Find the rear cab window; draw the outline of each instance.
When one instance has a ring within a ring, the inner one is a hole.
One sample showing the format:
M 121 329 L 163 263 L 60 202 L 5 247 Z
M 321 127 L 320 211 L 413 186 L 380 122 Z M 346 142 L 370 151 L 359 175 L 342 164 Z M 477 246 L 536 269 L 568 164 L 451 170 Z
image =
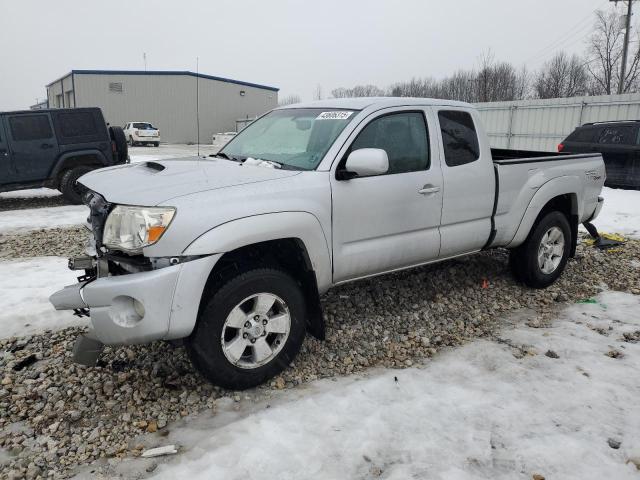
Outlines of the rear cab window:
M 447 166 L 454 167 L 471 163 L 479 159 L 480 155 L 479 141 L 473 120 L 471 116 L 468 112 L 460 110 L 440 110 L 438 114 L 442 136 L 445 160 Z
M 80 111 L 62 111 L 52 113 L 58 141 L 62 145 L 76 143 L 88 143 L 108 140 L 107 132 L 102 115 L 96 110 L 82 110 Z

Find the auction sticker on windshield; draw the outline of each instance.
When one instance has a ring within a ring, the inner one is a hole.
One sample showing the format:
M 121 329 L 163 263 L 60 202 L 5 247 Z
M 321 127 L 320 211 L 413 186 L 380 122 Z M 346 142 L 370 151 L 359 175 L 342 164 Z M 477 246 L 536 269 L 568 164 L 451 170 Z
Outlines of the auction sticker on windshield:
M 343 120 L 349 118 L 353 113 L 353 111 L 330 111 L 326 112 L 321 112 L 315 120 Z

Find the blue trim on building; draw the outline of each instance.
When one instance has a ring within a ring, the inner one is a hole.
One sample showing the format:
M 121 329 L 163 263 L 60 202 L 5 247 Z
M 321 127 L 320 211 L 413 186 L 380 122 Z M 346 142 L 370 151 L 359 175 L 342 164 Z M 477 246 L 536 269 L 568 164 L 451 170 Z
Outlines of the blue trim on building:
M 278 92 L 279 88 L 231 79 L 187 71 L 146 71 L 124 70 L 75 70 L 75 69 L 47 85 L 47 87 L 71 75 L 80 75 L 84 74 L 95 75 L 162 75 L 185 76 L 190 76 L 245 86 L 268 90 Z

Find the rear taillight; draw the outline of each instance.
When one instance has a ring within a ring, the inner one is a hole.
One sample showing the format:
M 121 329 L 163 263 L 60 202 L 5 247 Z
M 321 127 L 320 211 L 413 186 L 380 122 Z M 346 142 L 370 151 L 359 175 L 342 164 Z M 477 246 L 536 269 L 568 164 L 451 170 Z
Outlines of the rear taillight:
M 563 152 L 563 151 L 565 147 L 563 143 L 561 143 L 557 145 L 558 152 Z

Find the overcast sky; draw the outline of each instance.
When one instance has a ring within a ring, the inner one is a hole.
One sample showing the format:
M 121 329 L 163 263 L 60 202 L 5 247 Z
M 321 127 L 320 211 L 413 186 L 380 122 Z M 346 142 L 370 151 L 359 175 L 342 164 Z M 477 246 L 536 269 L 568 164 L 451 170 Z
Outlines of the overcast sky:
M 45 97 L 45 85 L 73 69 L 144 69 L 143 52 L 147 54 L 148 70 L 196 70 L 196 57 L 200 58 L 200 72 L 279 87 L 281 97 L 297 93 L 303 100 L 311 99 L 318 83 L 327 97 L 334 87 L 373 84 L 384 87 L 396 81 L 425 76 L 443 77 L 457 69 L 475 67 L 482 53 L 491 49 L 497 59 L 535 69 L 562 47 L 571 52 L 583 52 L 585 38 L 593 22 L 593 10 L 600 8 L 612 8 L 608 0 L 324 0 L 315 2 L 300 0 L 218 0 L 214 1 L 168 0 L 89 1 L 85 0 L 0 0 L 0 111 L 26 107 Z

